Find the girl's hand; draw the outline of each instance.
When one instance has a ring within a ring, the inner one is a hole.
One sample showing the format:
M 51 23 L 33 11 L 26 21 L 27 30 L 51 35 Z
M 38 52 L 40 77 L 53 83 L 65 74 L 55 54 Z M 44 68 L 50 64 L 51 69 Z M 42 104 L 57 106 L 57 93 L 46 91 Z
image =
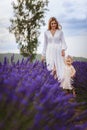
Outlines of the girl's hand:
M 65 50 L 62 50 L 61 54 L 62 53 L 61 55 L 64 57 L 65 55 Z

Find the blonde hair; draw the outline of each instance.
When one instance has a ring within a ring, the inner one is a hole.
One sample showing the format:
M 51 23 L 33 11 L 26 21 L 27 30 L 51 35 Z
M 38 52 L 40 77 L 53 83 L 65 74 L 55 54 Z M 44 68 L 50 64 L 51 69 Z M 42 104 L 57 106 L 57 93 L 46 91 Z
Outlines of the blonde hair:
M 51 17 L 49 20 L 48 26 L 48 30 L 51 30 L 51 22 L 54 21 L 55 21 L 57 25 L 56 24 L 56 29 L 60 29 L 58 30 L 62 29 L 62 27 L 59 23 L 55 17 Z

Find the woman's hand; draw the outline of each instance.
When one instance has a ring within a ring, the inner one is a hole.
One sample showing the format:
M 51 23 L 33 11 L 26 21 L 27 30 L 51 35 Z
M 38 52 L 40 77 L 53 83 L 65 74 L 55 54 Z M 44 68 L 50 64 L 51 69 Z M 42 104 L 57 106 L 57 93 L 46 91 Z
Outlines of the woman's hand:
M 61 54 L 64 58 L 65 54 L 65 50 L 62 50 Z
M 45 61 L 45 57 L 43 55 L 41 58 L 42 63 L 43 62 Z

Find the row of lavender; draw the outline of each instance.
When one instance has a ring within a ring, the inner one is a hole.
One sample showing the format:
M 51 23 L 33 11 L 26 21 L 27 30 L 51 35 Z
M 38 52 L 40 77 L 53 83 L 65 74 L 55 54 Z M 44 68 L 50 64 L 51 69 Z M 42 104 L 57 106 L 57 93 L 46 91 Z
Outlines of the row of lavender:
M 33 62 L 30 62 L 30 59 L 24 60 L 23 58 L 21 62 L 19 62 L 19 60 L 16 64 L 11 57 L 11 63 L 10 65 L 5 57 L 4 62 L 5 63 L 0 63 L 0 130 L 52 130 L 86 130 L 87 128 L 87 113 L 86 109 L 87 105 L 85 101 L 85 97 L 83 98 L 85 102 L 77 102 L 77 99 L 76 101 L 70 93 L 70 95 L 66 95 L 66 94 L 59 86 L 59 82 L 54 79 L 52 75 L 50 75 L 50 72 L 48 72 L 44 63 L 37 61 Z M 77 93 L 77 97 L 81 97 L 79 95 L 83 94 L 84 92 L 86 95 L 86 88 L 87 80 L 86 82 L 87 68 L 87 63 L 74 62 L 74 65 L 77 71 L 77 73 L 75 79 L 75 85 Z M 81 108 L 83 109 L 78 109 Z
M 74 86 L 76 90 L 77 96 L 77 100 L 79 101 L 83 101 L 87 102 L 87 62 L 85 62 L 75 61 L 73 64 L 76 70 L 76 75 L 74 81 Z

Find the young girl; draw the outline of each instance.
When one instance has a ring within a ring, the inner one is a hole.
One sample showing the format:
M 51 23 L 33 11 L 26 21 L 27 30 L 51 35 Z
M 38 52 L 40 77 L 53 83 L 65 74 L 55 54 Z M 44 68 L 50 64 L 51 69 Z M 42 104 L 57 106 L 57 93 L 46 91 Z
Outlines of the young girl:
M 72 87 L 73 81 L 73 79 L 75 75 L 76 71 L 73 65 L 72 66 L 73 60 L 73 58 L 72 57 L 68 55 L 65 59 L 64 63 L 65 62 L 64 72 L 63 76 L 63 80 L 61 82 L 61 87 L 69 92 L 71 90 L 72 90 L 74 97 L 75 95 L 75 91 L 73 85 Z

